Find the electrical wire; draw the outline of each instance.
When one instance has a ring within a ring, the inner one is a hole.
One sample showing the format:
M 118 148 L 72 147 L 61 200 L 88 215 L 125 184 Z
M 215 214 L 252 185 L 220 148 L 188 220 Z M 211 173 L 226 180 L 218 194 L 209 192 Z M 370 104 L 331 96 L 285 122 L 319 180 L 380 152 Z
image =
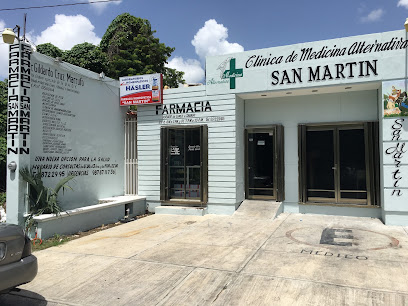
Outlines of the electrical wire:
M 62 7 L 66 6 L 83 5 L 89 4 L 102 3 L 114 2 L 123 1 L 121 0 L 102 0 L 100 1 L 94 1 L 75 3 L 60 4 L 54 5 L 38 6 L 28 7 L 14 8 L 10 8 L 0 9 L 0 11 L 8 11 L 23 10 L 34 9 L 43 8 Z

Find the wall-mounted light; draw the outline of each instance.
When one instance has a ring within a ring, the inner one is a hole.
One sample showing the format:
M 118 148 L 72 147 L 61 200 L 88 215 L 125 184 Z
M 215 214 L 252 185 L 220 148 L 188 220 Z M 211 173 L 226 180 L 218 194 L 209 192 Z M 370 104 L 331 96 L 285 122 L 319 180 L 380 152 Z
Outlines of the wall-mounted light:
M 13 44 L 15 39 L 15 38 L 19 39 L 20 33 L 20 26 L 16 25 L 14 29 L 8 28 L 4 28 L 6 29 L 2 32 L 3 42 L 7 44 Z M 14 31 L 17 30 L 17 37 Z
M 17 165 L 15 161 L 13 161 L 8 164 L 8 168 L 11 172 L 15 172 L 17 168 Z

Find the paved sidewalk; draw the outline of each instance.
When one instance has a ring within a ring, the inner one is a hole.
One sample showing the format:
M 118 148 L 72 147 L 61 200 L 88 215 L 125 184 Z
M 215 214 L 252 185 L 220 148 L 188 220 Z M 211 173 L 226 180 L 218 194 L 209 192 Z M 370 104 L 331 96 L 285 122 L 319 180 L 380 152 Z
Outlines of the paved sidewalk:
M 207 215 L 203 216 L 154 215 L 75 240 L 64 245 L 36 252 L 39 262 L 39 273 L 34 281 L 21 287 L 22 291 L 0 297 L 0 305 L 132 305 L 408 305 L 408 228 L 384 226 L 378 219 L 294 214 L 282 214 L 274 220 L 267 214 L 248 216 L 244 212 L 231 216 Z

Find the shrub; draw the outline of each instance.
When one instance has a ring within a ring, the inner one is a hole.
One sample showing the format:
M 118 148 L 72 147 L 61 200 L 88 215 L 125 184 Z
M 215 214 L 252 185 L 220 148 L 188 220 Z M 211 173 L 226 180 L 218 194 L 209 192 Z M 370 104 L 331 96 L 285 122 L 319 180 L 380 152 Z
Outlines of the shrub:
M 63 211 L 59 205 L 58 196 L 60 189 L 64 193 L 65 189 L 73 190 L 67 183 L 75 177 L 73 176 L 68 176 L 60 180 L 57 184 L 55 188 L 45 187 L 42 180 L 42 174 L 41 167 L 37 173 L 31 172 L 27 167 L 20 170 L 20 173 L 24 181 L 26 181 L 29 185 L 29 191 L 28 195 L 30 204 L 30 210 L 29 215 L 26 220 L 26 230 L 29 230 L 33 224 L 33 217 L 43 214 L 54 214 L 58 216 Z

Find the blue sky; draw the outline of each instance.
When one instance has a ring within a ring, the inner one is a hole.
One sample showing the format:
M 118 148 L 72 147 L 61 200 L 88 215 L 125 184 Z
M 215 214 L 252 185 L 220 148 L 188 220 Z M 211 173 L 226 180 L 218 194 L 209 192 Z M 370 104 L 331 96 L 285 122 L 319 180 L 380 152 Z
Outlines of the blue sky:
M 13 27 L 17 24 L 23 26 L 23 14 L 27 13 L 27 34 L 31 42 L 35 44 L 50 42 L 64 49 L 70 49 L 74 44 L 86 41 L 97 44 L 114 18 L 121 13 L 127 12 L 135 16 L 148 19 L 161 42 L 176 48 L 169 62 L 170 66 L 186 71 L 186 79 L 190 82 L 202 82 L 204 74 L 204 60 L 206 55 L 211 55 L 278 46 L 304 42 L 403 29 L 403 25 L 408 15 L 408 0 L 373 0 L 367 1 L 345 0 L 341 1 L 313 0 L 306 1 L 302 0 L 273 1 L 269 0 L 235 1 L 210 0 L 202 1 L 155 1 L 124 0 L 113 3 L 95 4 L 63 7 L 9 11 L 0 11 L 0 28 Z M 1 0 L 0 9 L 82 2 L 89 0 L 19 0 L 11 1 Z M 0 78 L 6 77 L 7 73 L 5 57 L 7 50 L 5 44 L 0 44 Z

